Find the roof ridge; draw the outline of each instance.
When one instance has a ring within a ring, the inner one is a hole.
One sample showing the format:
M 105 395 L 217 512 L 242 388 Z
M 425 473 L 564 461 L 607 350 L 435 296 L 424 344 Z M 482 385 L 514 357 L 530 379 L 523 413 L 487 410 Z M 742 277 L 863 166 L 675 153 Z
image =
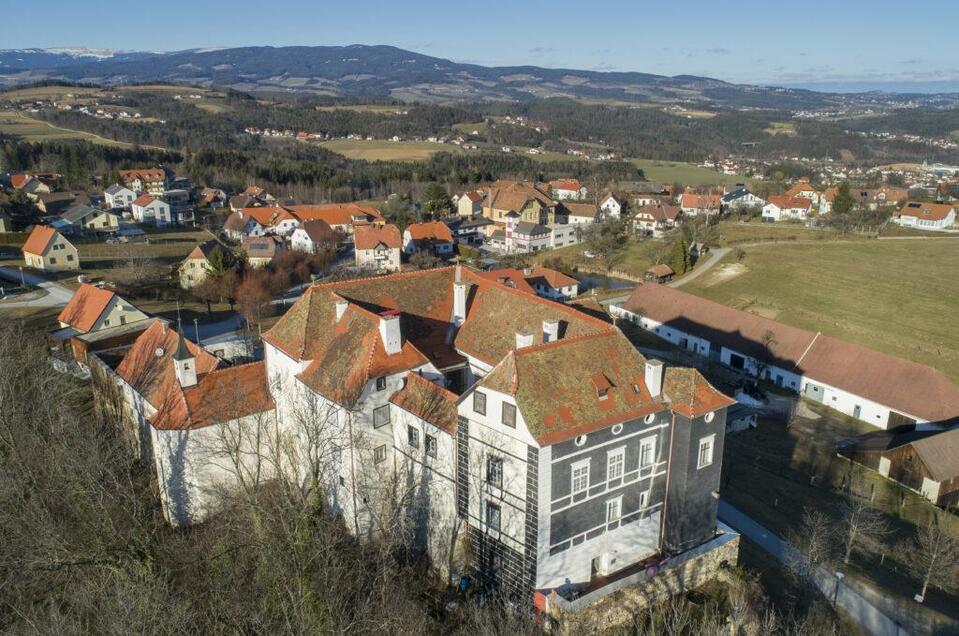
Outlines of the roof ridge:
M 559 338 L 550 342 L 535 344 L 513 350 L 519 355 L 524 355 L 537 352 L 549 348 L 553 348 L 560 345 L 580 342 L 598 338 L 614 336 L 616 332 L 613 328 L 606 331 L 581 335 L 568 338 Z M 607 322 L 602 324 L 609 326 Z
M 402 277 L 417 276 L 444 270 L 453 270 L 453 265 L 439 267 L 419 270 L 394 272 L 394 273 L 366 278 L 328 282 L 310 286 L 310 288 L 322 288 L 331 289 L 358 284 L 364 284 L 375 281 L 379 281 L 393 279 L 402 276 Z
M 444 387 L 432 382 L 413 370 L 409 370 L 407 373 L 407 378 L 416 378 L 415 382 L 420 382 L 428 384 L 448 396 L 450 396 L 455 399 L 459 397 L 456 394 Z M 395 395 L 404 389 L 400 389 L 401 390 L 393 393 Z

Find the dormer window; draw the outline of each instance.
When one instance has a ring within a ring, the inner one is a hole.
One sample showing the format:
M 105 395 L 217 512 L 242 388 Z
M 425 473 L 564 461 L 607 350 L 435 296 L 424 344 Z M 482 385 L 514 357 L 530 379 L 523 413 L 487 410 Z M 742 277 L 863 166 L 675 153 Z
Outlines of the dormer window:
M 608 389 L 600 389 L 598 392 L 598 397 L 600 400 L 604 400 L 608 398 Z

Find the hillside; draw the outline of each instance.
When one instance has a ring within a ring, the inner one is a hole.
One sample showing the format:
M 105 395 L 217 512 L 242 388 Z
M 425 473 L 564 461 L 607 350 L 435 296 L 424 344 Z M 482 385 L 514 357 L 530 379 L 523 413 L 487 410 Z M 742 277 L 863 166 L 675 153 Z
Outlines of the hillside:
M 527 101 L 534 98 L 564 96 L 582 99 L 633 102 L 701 104 L 737 108 L 811 109 L 851 104 L 866 98 L 784 88 L 773 88 L 733 84 L 710 78 L 683 75 L 671 77 L 636 72 L 603 72 L 568 69 L 550 69 L 533 66 L 495 67 L 458 63 L 389 46 L 354 45 L 342 47 L 246 47 L 166 53 L 123 53 L 40 50 L 0 51 L 0 83 L 11 84 L 53 79 L 109 84 L 161 82 L 222 86 L 257 92 L 301 92 L 327 96 L 394 98 L 409 101 L 457 102 L 494 100 Z M 868 98 L 871 104 L 882 98 L 873 93 Z

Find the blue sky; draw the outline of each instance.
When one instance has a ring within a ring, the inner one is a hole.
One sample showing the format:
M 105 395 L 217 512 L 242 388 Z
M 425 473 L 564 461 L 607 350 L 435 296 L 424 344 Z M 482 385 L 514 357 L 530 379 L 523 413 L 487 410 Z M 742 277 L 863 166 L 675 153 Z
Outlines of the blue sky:
M 541 66 L 709 76 L 736 82 L 796 85 L 828 84 L 937 83 L 959 86 L 959 54 L 945 26 L 959 24 L 959 3 L 955 0 L 921 0 L 911 3 L 855 0 L 809 1 L 802 3 L 702 0 L 574 2 L 567 0 L 513 2 L 387 1 L 355 0 L 344 2 L 277 0 L 255 2 L 248 0 L 173 0 L 144 4 L 112 1 L 45 0 L 42 20 L 37 20 L 37 6 L 24 1 L 4 9 L 5 24 L 0 27 L 0 48 L 81 46 L 130 50 L 172 50 L 218 46 L 388 44 L 458 61 L 494 65 L 532 64 Z

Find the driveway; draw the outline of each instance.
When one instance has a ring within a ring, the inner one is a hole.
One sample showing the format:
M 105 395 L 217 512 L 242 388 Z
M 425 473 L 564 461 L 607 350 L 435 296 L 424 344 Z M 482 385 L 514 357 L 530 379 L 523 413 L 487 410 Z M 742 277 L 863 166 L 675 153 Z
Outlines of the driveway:
M 0 302 L 0 309 L 7 307 L 33 307 L 37 308 L 60 307 L 65 306 L 73 296 L 73 290 L 32 273 L 23 270 L 22 276 L 24 283 L 37 287 L 46 292 L 46 294 L 38 298 L 19 300 L 12 300 Z M 21 280 L 21 273 L 18 268 L 8 267 L 0 267 L 0 277 L 11 281 L 20 284 Z
M 731 248 L 714 248 L 709 251 L 708 261 L 700 264 L 687 274 L 667 284 L 668 287 L 678 288 L 695 279 L 711 269 L 717 263 L 729 252 Z

